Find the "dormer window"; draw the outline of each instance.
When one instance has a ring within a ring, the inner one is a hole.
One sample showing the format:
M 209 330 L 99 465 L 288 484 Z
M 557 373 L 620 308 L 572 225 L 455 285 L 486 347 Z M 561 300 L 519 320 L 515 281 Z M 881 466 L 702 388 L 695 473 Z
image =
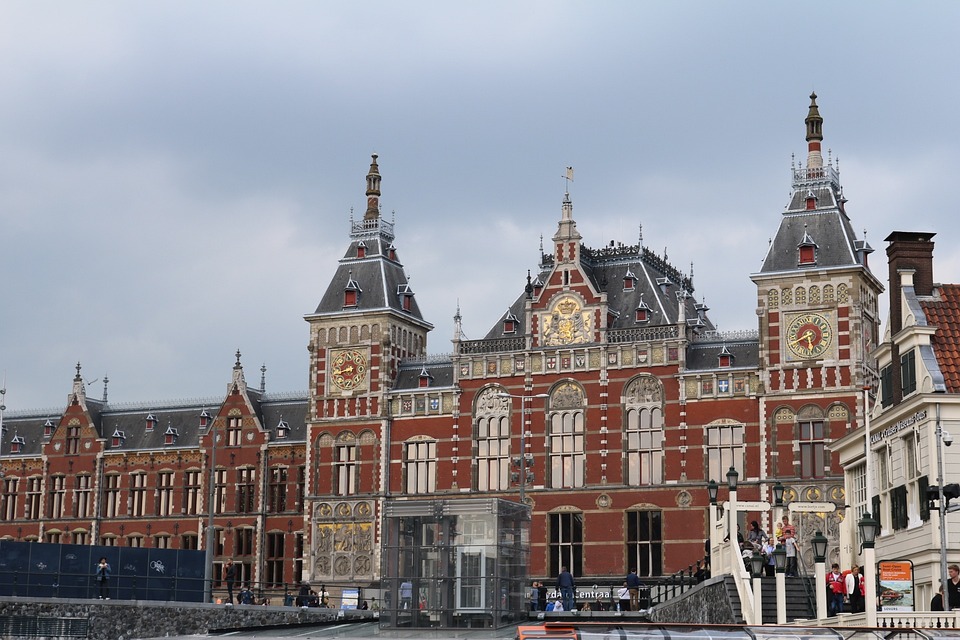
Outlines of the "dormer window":
M 352 271 L 344 291 L 344 307 L 356 307 L 359 301 L 359 297 L 362 291 L 359 285 L 352 277 Z
M 366 252 L 367 248 L 364 242 L 362 241 L 358 243 L 356 251 L 356 258 L 366 258 Z
M 814 240 L 808 233 L 805 225 L 803 238 L 798 245 L 798 265 L 816 265 L 816 251 L 818 247 Z
M 643 300 L 643 294 L 641 293 L 639 302 L 635 310 L 635 323 L 646 323 L 650 321 L 652 313 L 652 309 Z
M 285 439 L 288 435 L 289 431 L 289 427 L 288 423 L 284 421 L 281 416 L 281 418 L 276 428 L 276 435 L 278 439 Z
M 51 437 L 55 428 L 54 425 L 50 419 L 47 419 L 43 426 L 44 430 L 44 437 L 47 438 Z
M 207 429 L 212 423 L 212 418 L 205 408 L 200 415 L 200 427 L 203 429 Z
M 732 353 L 728 349 L 724 344 L 718 356 L 718 368 L 728 368 L 733 365 L 734 357 Z
M 170 424 L 164 434 L 164 445 L 171 445 L 175 444 L 176 439 L 179 435 L 177 429 L 173 428 Z
M 533 292 L 535 296 L 539 296 L 543 289 L 544 285 L 538 276 L 532 283 L 533 288 Z
M 414 292 L 408 283 L 398 285 L 398 290 L 397 292 L 400 303 L 401 309 L 408 312 L 412 310 L 412 303 Z
M 635 290 L 636 286 L 637 279 L 630 269 L 628 269 L 624 277 L 623 284 L 623 291 L 631 291 Z
M 389 260 L 396 261 L 397 259 L 397 255 L 395 246 L 391 244 L 387 250 L 387 256 Z
M 156 417 L 152 414 L 148 414 L 146 418 L 146 432 L 152 432 L 158 422 Z
M 425 365 L 421 370 L 419 377 L 419 388 L 426 388 L 430 386 L 433 379 L 433 377 L 426 368 Z
M 815 210 L 817 202 L 818 199 L 816 195 L 812 190 L 808 190 L 806 195 L 805 202 L 806 210 Z
M 672 284 L 667 277 L 657 278 L 656 283 L 660 289 L 663 294 L 668 294 L 669 289 Z
M 22 452 L 25 445 L 25 439 L 19 435 L 15 435 L 11 442 L 11 447 L 10 452 L 13 454 L 17 454 Z
M 123 431 L 116 429 L 112 436 L 112 448 L 118 448 L 123 445 L 125 439 L 125 435 Z
M 701 302 L 702 303 L 695 303 L 694 306 L 698 316 L 702 320 L 706 320 L 706 312 L 710 309 L 706 304 Z
M 613 327 L 616 321 L 620 314 L 616 311 L 612 309 L 608 309 L 607 320 L 607 327 Z
M 518 317 L 509 310 L 508 310 L 503 320 L 503 334 L 514 334 L 518 331 L 519 322 Z

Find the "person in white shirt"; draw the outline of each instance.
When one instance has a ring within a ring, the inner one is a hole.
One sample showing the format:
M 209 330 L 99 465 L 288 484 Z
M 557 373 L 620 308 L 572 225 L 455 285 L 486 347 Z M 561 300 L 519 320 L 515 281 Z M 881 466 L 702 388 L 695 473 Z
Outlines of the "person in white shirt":
M 560 612 L 564 611 L 562 600 L 558 598 L 553 609 L 554 612 Z
M 618 605 L 618 610 L 623 611 L 630 611 L 630 593 L 626 582 L 624 582 L 621 588 L 619 588 L 617 593 L 619 602 Z

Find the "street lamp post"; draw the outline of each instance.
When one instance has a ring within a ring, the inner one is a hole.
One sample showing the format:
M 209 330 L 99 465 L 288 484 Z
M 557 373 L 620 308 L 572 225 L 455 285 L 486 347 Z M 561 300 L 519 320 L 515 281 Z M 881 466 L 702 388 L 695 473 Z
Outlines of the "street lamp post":
M 742 551 L 739 544 L 737 526 L 737 493 L 738 479 L 739 475 L 735 468 L 731 466 L 726 475 L 729 493 L 728 535 L 731 542 L 730 545 L 731 552 L 730 563 L 731 570 L 735 570 L 738 566 L 743 567 Z
M 940 403 L 935 404 L 936 412 L 936 422 L 935 433 L 937 440 L 937 451 L 938 473 L 937 481 L 938 487 L 938 505 L 940 549 L 941 549 L 940 558 L 941 589 L 943 589 L 943 594 L 945 609 L 950 608 L 947 601 L 948 595 L 946 588 L 949 579 L 947 561 L 946 503 L 944 493 L 944 470 L 943 451 L 944 437 L 948 438 L 945 443 L 949 446 L 953 439 L 944 432 L 941 421 L 940 410 Z
M 777 544 L 775 551 L 773 552 L 776 572 L 776 591 L 777 613 L 777 624 L 782 625 L 786 623 L 786 605 L 785 582 L 786 556 L 786 552 L 782 544 Z
M 815 563 L 815 573 L 817 612 L 817 618 L 822 620 L 827 617 L 827 605 L 825 583 L 825 563 L 828 540 L 818 529 L 813 537 L 811 541 Z
M 753 580 L 754 612 L 755 617 L 754 624 L 759 625 L 763 624 L 762 603 L 762 577 L 764 569 L 764 559 L 761 553 L 755 551 L 750 559 L 751 569 Z
M 877 627 L 877 583 L 875 549 L 875 542 L 879 527 L 879 523 L 871 517 L 871 513 L 865 513 L 857 525 L 861 536 L 864 555 L 864 561 L 865 603 L 866 623 L 868 627 Z
M 216 470 L 216 432 L 214 428 L 214 422 L 205 409 L 200 416 L 205 422 L 211 437 L 210 470 L 209 476 L 207 508 L 208 512 L 208 519 L 205 540 L 204 600 L 206 602 L 213 603 L 212 593 L 214 558 L 214 505 Z
M 711 479 L 707 485 L 710 515 L 708 536 L 710 548 L 706 550 L 711 567 L 711 571 L 714 564 L 712 554 L 712 549 L 714 545 L 713 537 L 716 529 L 717 521 L 717 503 L 719 486 L 715 480 Z
M 521 421 L 520 444 L 519 469 L 519 500 L 521 504 L 525 504 L 525 491 L 527 479 L 527 465 L 526 440 L 528 408 L 528 403 L 535 398 L 548 398 L 550 394 L 520 395 L 511 394 L 504 391 L 498 394 L 498 397 L 512 399 L 517 398 L 521 400 Z
M 773 524 L 773 529 L 774 531 L 780 522 L 783 514 L 782 513 L 784 505 L 783 498 L 785 491 L 784 485 L 778 480 L 772 490 L 774 498 L 774 508 L 775 506 L 774 515 L 775 521 Z

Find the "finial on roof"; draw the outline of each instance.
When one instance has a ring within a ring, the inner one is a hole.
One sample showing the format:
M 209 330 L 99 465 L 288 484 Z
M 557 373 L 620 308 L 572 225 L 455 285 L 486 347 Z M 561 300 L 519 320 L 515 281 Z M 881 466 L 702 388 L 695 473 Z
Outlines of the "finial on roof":
M 102 400 L 105 405 L 107 403 L 108 395 L 108 389 L 109 378 L 105 373 L 103 380 L 103 395 Z
M 643 244 L 643 236 L 642 223 L 638 225 L 639 233 L 638 243 L 639 241 L 639 247 L 642 248 Z
M 241 355 L 242 355 L 239 349 L 240 348 L 238 348 L 235 354 L 236 362 L 234 366 L 234 369 L 240 369 L 242 368 L 241 361 Z
M 528 270 L 526 279 L 525 292 L 527 300 L 532 299 L 533 288 L 531 280 L 531 273 L 529 269 Z
M 372 158 L 370 168 L 366 180 L 367 187 L 366 191 L 367 201 L 367 209 L 364 215 L 364 220 L 374 220 L 378 219 L 380 214 L 379 197 L 381 195 L 380 186 L 381 177 L 379 173 L 377 161 L 378 156 L 375 152 L 371 157 Z
M 76 374 L 74 380 L 75 381 L 82 381 L 81 372 L 81 363 L 78 361 L 75 368 L 76 368 Z
M 567 166 L 564 177 L 565 181 L 565 194 L 569 196 L 569 183 L 574 180 L 574 170 L 572 166 Z
M 265 392 L 265 374 L 267 369 L 264 362 L 260 368 L 261 374 L 260 388 L 261 392 Z
M 810 97 L 811 101 L 808 112 L 808 116 L 805 120 L 806 128 L 806 139 L 808 143 L 808 150 L 807 169 L 819 169 L 823 167 L 823 162 L 821 152 L 821 144 L 823 139 L 822 128 L 823 119 L 820 115 L 816 101 L 817 97 L 815 93 L 811 93 Z
M 694 263 L 691 259 L 690 266 L 690 272 L 689 276 L 691 280 L 692 281 L 694 274 Z
M 540 237 L 540 241 L 539 246 L 540 254 L 542 255 L 544 250 L 543 239 L 543 235 L 541 232 Z

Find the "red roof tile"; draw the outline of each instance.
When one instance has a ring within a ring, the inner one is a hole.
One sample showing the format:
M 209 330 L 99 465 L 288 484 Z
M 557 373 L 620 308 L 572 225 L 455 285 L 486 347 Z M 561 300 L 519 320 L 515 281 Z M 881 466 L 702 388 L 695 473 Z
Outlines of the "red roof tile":
M 956 284 L 939 285 L 940 300 L 925 299 L 919 302 L 926 316 L 928 324 L 938 329 L 932 340 L 933 348 L 943 374 L 948 393 L 960 393 L 960 285 Z

